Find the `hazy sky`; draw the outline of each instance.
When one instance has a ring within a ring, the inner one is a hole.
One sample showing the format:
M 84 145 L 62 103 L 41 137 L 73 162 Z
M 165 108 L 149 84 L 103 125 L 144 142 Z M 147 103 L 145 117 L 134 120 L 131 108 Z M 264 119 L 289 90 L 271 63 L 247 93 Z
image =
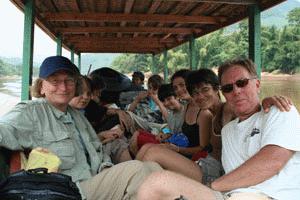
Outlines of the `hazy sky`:
M 9 57 L 17 57 L 22 58 L 23 41 L 24 19 L 24 14 L 15 6 L 8 0 L 0 0 L 0 25 L 1 29 L 0 36 L 0 56 Z M 35 24 L 34 47 L 34 57 L 38 57 L 40 58 L 45 57 L 56 54 L 56 42 L 54 41 L 37 26 Z M 63 55 L 70 58 L 70 53 L 63 48 Z
M 23 34 L 24 14 L 18 9 L 8 0 L 0 0 L 0 25 L 1 29 L 0 36 L 0 56 L 9 57 L 22 57 L 23 39 Z M 41 59 L 48 56 L 56 54 L 56 43 L 38 27 L 35 25 L 34 52 L 34 58 L 38 57 Z M 63 55 L 69 57 L 70 57 L 70 53 L 63 48 Z

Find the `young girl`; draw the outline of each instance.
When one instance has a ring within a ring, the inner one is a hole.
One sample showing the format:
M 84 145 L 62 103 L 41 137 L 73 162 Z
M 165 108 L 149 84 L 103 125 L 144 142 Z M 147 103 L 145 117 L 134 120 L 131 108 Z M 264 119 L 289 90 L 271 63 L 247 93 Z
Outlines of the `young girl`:
M 103 110 L 97 103 L 93 103 L 93 109 L 87 111 L 87 107 L 91 102 L 92 86 L 91 80 L 85 76 L 81 76 L 78 81 L 77 94 L 69 103 L 70 106 L 83 112 L 86 116 L 89 121 L 93 126 L 99 138 L 103 144 L 103 148 L 106 153 L 110 156 L 115 164 L 123 161 L 132 160 L 127 149 L 128 145 L 128 141 L 124 135 L 124 130 L 121 128 L 119 119 L 117 115 L 109 118 L 109 120 L 103 120 L 103 115 L 105 115 L 106 110 L 105 108 L 105 112 L 97 112 Z M 89 116 L 92 112 L 93 110 L 93 117 Z M 101 126 L 98 126 L 99 122 Z

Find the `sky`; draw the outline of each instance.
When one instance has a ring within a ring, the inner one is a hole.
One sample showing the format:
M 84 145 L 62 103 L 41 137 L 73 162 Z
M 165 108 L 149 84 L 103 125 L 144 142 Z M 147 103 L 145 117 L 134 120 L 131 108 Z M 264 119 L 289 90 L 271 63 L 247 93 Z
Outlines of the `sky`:
M 23 38 L 23 34 L 24 14 L 15 6 L 8 0 L 0 0 L 0 27 L 2 27 L 0 33 L 0 56 L 7 57 L 17 57 L 22 58 Z M 37 26 L 35 24 L 34 47 L 34 61 L 38 59 L 38 62 L 48 56 L 55 55 L 56 53 L 56 42 L 54 41 Z M 70 52 L 64 49 L 63 48 L 62 54 L 65 56 L 70 58 Z M 77 57 L 75 54 L 75 60 Z
M 22 58 L 23 42 L 24 18 L 24 14 L 13 4 L 8 0 L 0 0 L 0 25 L 1 29 L 0 36 L 0 56 L 7 57 L 17 57 Z M 34 60 L 38 60 L 43 59 L 48 56 L 56 54 L 56 42 L 54 41 L 35 24 L 34 46 Z M 62 54 L 65 56 L 70 58 L 70 52 L 64 49 L 63 48 Z

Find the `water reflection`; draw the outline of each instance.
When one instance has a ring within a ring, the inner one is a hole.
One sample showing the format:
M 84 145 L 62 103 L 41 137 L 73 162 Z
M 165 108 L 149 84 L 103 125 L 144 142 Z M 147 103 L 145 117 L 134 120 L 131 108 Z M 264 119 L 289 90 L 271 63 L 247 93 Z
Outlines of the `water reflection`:
M 297 107 L 298 111 L 300 111 L 300 89 L 299 91 L 300 85 L 300 76 L 298 80 L 298 78 L 292 77 L 294 78 L 288 78 L 285 80 L 266 80 L 262 79 L 261 86 L 261 98 L 268 96 L 279 95 L 283 95 L 291 98 L 295 106 Z
M 0 78 L 0 92 L 3 93 L 13 96 L 18 97 L 22 96 L 21 95 L 21 78 L 9 79 L 4 79 Z

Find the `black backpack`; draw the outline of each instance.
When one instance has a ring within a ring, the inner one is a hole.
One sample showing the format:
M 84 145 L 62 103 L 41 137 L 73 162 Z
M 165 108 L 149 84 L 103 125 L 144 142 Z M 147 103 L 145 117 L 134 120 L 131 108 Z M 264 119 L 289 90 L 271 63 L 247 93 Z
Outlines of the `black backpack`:
M 27 170 L 29 171 L 22 170 L 12 174 L 7 177 L 7 178 L 0 182 L 0 199 L 3 200 L 82 200 L 79 190 L 74 182 L 72 182 L 71 177 L 63 174 L 57 173 L 48 173 L 46 168 L 36 168 L 38 169 Z

